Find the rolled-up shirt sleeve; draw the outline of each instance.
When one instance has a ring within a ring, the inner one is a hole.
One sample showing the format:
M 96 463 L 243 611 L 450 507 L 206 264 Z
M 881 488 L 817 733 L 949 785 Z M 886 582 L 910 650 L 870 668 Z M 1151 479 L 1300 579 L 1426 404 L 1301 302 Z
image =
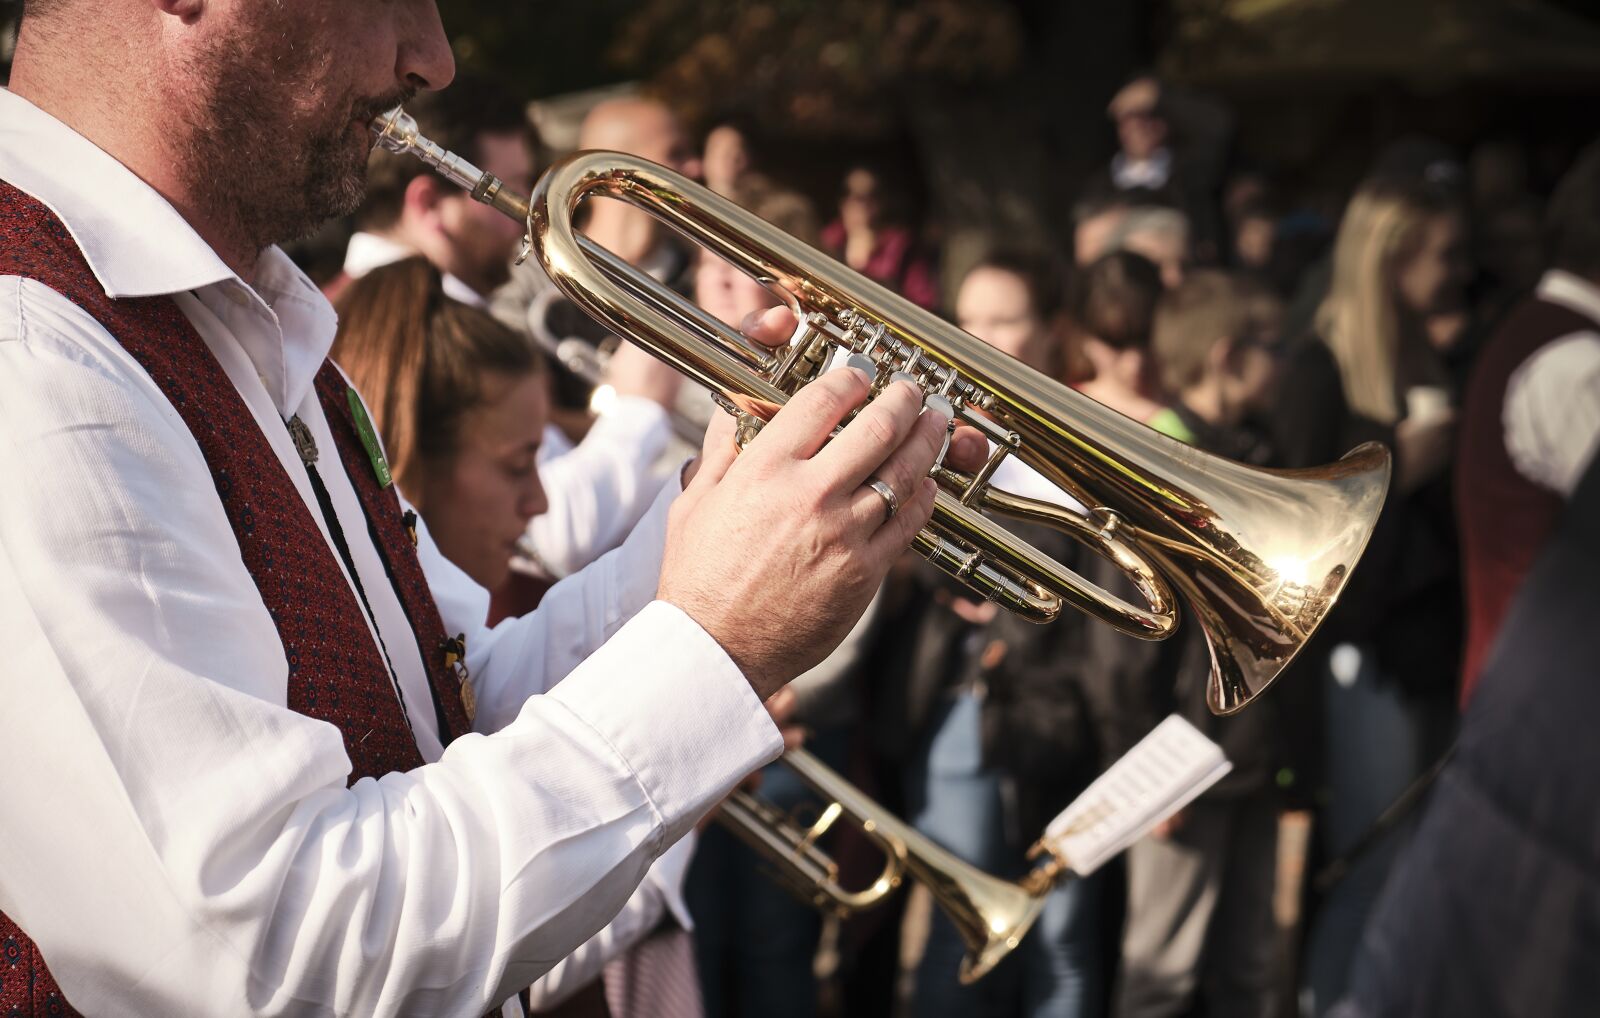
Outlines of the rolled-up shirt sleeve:
M 274 626 L 245 567 L 197 446 L 142 372 L 91 321 L 38 285 L 0 277 L 0 635 L 8 657 L 0 681 L 0 906 L 36 940 L 70 1001 L 87 1014 L 480 1014 L 536 979 L 607 924 L 629 897 L 654 859 L 750 770 L 777 756 L 782 743 L 754 693 L 717 643 L 681 611 L 622 584 L 574 585 L 581 597 L 614 598 L 615 613 L 553 651 L 529 688 L 560 672 L 559 688 L 495 707 L 503 726 L 456 740 L 436 763 L 347 785 L 351 767 L 337 729 L 286 708 L 287 667 Z M 504 660 L 529 669 L 539 656 L 531 622 Z M 478 666 L 489 677 L 500 667 L 492 645 Z

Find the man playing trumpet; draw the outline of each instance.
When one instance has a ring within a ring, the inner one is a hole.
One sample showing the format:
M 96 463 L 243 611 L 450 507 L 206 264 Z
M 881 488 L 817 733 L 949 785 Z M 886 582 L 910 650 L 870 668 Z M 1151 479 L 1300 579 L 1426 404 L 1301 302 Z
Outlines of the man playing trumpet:
M 336 323 L 327 302 L 276 247 L 359 202 L 373 117 L 419 90 L 447 85 L 453 64 L 433 0 L 254 2 L 247 0 L 27 0 L 8 92 L 0 92 L 0 590 L 0 626 L 10 651 L 1 716 L 0 1011 L 141 1014 L 480 1014 L 504 1002 L 611 918 L 655 856 L 782 744 L 761 703 L 840 640 L 932 507 L 931 466 L 947 424 L 906 384 L 891 385 L 825 446 L 829 433 L 869 395 L 865 377 L 845 367 L 806 387 L 736 459 L 726 421 L 714 426 L 704 460 L 656 506 L 624 549 L 554 589 L 537 614 L 487 631 L 484 593 L 447 563 L 395 491 L 363 406 L 326 357 Z M 781 342 L 795 323 L 781 310 L 751 326 L 757 340 Z M 963 433 L 949 457 L 970 470 L 983 452 Z

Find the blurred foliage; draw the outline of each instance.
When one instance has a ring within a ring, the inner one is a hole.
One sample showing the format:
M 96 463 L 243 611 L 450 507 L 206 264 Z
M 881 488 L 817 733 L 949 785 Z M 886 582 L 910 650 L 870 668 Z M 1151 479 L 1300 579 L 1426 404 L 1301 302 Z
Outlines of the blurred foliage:
M 1552 4 L 1533 0 L 1385 0 L 1173 0 L 1174 28 L 1164 47 L 1162 68 L 1179 79 L 1209 84 L 1268 87 L 1275 82 L 1304 86 L 1315 82 L 1366 85 L 1376 82 L 1402 83 L 1413 90 L 1438 91 L 1469 80 L 1526 86 L 1539 82 L 1572 82 L 1600 75 L 1600 28 Z
M 563 3 L 474 0 L 445 0 L 440 9 L 460 65 L 499 77 L 520 94 L 535 99 L 616 82 L 628 73 L 605 56 L 621 26 L 637 14 L 641 0 L 581 0 Z
M 693 123 L 732 113 L 755 116 L 774 130 L 797 135 L 879 133 L 893 120 L 907 84 L 932 80 L 945 84 L 994 80 L 1013 72 L 1022 56 L 1024 33 L 1015 5 L 998 0 L 704 0 L 646 0 L 623 26 L 608 54 L 616 65 L 643 79 Z

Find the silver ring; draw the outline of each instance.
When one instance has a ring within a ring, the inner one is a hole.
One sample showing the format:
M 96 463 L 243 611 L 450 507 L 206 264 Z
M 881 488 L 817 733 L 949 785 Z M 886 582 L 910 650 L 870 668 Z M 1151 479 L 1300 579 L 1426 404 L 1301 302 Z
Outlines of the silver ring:
M 868 486 L 882 498 L 885 504 L 886 512 L 885 523 L 893 519 L 898 512 L 899 504 L 898 498 L 890 485 L 881 479 L 874 478 L 868 482 Z

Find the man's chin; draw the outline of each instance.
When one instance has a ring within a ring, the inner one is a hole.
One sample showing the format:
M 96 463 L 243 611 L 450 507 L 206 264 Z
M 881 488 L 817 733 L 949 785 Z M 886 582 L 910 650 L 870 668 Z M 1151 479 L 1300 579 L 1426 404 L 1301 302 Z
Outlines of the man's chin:
M 364 147 L 358 155 L 353 152 L 345 157 L 343 152 L 337 166 L 327 165 L 307 189 L 313 205 L 312 211 L 323 219 L 339 218 L 354 213 L 364 201 L 367 193 L 367 155 Z

